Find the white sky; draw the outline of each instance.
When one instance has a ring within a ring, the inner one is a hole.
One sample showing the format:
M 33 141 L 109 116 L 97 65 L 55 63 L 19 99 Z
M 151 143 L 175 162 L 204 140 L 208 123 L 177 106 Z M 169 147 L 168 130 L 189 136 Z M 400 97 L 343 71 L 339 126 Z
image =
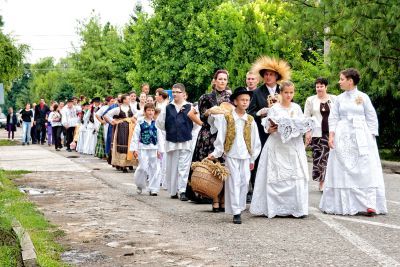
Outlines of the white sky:
M 76 34 L 77 22 L 89 18 L 93 9 L 95 14 L 99 14 L 103 24 L 108 21 L 112 24 L 121 28 L 129 21 L 130 16 L 133 12 L 136 2 L 143 2 L 144 10 L 148 12 L 151 10 L 147 0 L 64 0 L 0 0 L 0 14 L 2 15 L 4 24 L 3 28 L 3 32 L 7 34 L 11 34 L 18 43 L 25 43 L 31 47 L 31 54 L 27 55 L 26 62 L 35 63 L 41 58 L 51 56 L 57 59 L 67 56 L 67 52 L 72 52 L 72 42 L 77 46 L 79 38 Z

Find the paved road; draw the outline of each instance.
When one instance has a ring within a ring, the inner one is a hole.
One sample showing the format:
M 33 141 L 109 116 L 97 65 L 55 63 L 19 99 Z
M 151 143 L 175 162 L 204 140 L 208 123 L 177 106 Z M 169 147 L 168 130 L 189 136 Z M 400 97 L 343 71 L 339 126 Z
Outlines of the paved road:
M 170 199 L 164 190 L 158 197 L 136 194 L 132 173 L 123 174 L 112 169 L 103 161 L 76 153 L 56 152 L 51 148 L 37 145 L 28 147 L 0 147 L 0 167 L 6 169 L 28 169 L 33 166 L 35 173 L 29 174 L 18 183 L 22 184 L 56 190 L 57 194 L 44 198 L 32 197 L 47 217 L 67 232 L 67 236 L 62 242 L 69 245 L 71 255 L 67 254 L 65 259 L 72 263 L 83 266 L 185 265 L 200 266 L 204 265 L 223 266 L 258 266 L 262 265 L 297 266 L 313 265 L 324 266 L 400 266 L 400 174 L 385 174 L 385 180 L 389 214 L 370 218 L 361 216 L 335 216 L 322 214 L 317 208 L 321 194 L 317 190 L 317 184 L 310 181 L 310 216 L 304 219 L 254 217 L 245 211 L 242 225 L 233 225 L 229 215 L 212 213 L 210 205 L 199 205 Z M 85 251 L 87 255 L 93 255 L 82 260 L 76 251 Z M 34 164 L 26 164 L 29 158 L 34 159 Z M 131 249 L 128 257 L 123 252 L 127 249 Z M 41 166 L 47 166 L 50 172 L 45 172 Z M 103 231 L 108 231 L 115 234 L 107 235 Z M 57 171 L 60 166 L 64 167 L 62 172 Z

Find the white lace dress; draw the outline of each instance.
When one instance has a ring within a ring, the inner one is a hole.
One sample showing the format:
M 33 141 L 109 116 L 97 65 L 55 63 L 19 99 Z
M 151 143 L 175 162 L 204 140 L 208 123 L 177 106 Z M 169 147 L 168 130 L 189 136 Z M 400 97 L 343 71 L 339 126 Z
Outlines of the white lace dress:
M 256 177 L 252 200 L 250 207 L 250 212 L 255 215 L 264 215 L 270 218 L 277 216 L 287 216 L 291 215 L 297 217 L 308 215 L 308 182 L 309 178 L 306 154 L 302 136 L 306 129 L 300 129 L 296 126 L 306 121 L 299 105 L 292 102 L 290 108 L 284 108 L 279 104 L 275 104 L 268 112 L 268 117 L 263 119 L 262 123 L 267 131 L 269 127 L 269 122 L 267 118 L 270 118 L 279 124 L 278 132 L 271 134 L 265 144 L 261 154 Z
M 335 132 L 335 137 L 334 142 L 335 148 L 330 151 L 328 162 L 323 194 L 320 203 L 320 209 L 326 213 L 346 215 L 352 215 L 362 212 L 366 212 L 368 208 L 374 208 L 378 214 L 387 213 L 384 182 L 378 150 L 375 138 L 378 134 L 378 122 L 376 113 L 368 96 L 356 89 L 348 91 L 339 95 L 331 111 L 329 119 L 329 130 Z

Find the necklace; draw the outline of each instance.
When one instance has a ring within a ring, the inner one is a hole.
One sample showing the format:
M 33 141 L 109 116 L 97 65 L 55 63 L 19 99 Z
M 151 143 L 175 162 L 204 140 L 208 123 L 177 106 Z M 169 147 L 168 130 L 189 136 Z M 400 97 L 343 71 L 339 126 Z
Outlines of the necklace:
M 321 101 L 322 109 L 320 109 L 324 112 L 326 109 L 327 102 L 323 103 Z

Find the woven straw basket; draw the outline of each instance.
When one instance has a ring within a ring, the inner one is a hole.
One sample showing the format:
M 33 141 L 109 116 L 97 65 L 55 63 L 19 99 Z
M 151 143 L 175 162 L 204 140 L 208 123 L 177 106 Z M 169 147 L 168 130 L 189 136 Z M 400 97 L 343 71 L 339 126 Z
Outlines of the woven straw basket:
M 223 187 L 223 181 L 215 177 L 212 173 L 208 166 L 201 164 L 194 169 L 191 178 L 191 182 L 192 190 L 197 193 L 203 196 L 213 198 L 213 199 L 217 198 Z

